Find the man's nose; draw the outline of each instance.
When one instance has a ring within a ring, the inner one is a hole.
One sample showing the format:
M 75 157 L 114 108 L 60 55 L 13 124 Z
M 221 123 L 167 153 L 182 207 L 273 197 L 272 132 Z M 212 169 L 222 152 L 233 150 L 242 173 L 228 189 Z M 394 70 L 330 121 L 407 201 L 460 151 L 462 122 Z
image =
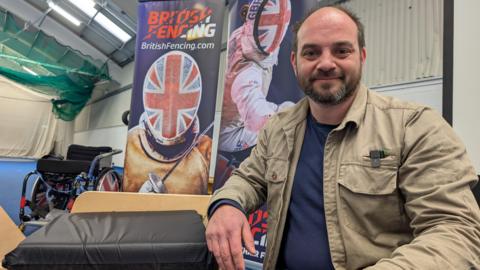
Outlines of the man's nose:
M 329 72 L 335 69 L 336 67 L 336 65 L 334 57 L 330 52 L 323 52 L 317 60 L 318 61 L 317 64 L 316 68 L 321 71 L 325 72 Z

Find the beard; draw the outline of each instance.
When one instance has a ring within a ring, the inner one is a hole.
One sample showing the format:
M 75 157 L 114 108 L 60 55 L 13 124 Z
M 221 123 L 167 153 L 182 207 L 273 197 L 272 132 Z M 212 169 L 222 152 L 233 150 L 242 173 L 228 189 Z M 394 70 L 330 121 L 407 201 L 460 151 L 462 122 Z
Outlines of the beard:
M 362 68 L 360 65 L 358 73 L 352 75 L 352 76 L 348 81 L 343 71 L 335 72 L 321 72 L 323 71 L 315 72 L 311 77 L 298 77 L 300 85 L 304 93 L 316 103 L 326 105 L 336 105 L 343 102 L 354 93 L 360 82 L 362 72 Z M 314 82 L 318 79 L 325 78 L 331 78 L 333 77 L 338 78 L 341 82 L 340 86 L 336 86 L 330 82 L 323 82 L 317 87 L 314 86 Z M 337 87 L 337 89 L 333 88 Z

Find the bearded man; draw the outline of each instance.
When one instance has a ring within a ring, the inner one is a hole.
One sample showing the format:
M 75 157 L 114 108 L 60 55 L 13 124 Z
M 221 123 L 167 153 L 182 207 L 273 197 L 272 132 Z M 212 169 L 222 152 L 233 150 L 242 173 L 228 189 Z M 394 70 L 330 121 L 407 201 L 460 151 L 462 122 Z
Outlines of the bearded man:
M 470 189 L 478 180 L 464 146 L 447 123 L 430 108 L 380 95 L 369 90 L 360 83 L 362 67 L 366 59 L 366 52 L 363 26 L 354 14 L 338 5 L 320 8 L 309 14 L 295 28 L 291 63 L 306 97 L 293 107 L 277 114 L 270 119 L 260 133 L 256 147 L 229 179 L 213 196 L 209 210 L 210 218 L 206 233 L 207 243 L 222 269 L 243 269 L 242 240 L 249 253 L 255 253 L 253 241 L 245 214 L 253 211 L 266 201 L 268 208 L 267 249 L 263 267 L 267 269 L 340 269 L 398 270 L 403 269 L 480 269 L 480 211 Z

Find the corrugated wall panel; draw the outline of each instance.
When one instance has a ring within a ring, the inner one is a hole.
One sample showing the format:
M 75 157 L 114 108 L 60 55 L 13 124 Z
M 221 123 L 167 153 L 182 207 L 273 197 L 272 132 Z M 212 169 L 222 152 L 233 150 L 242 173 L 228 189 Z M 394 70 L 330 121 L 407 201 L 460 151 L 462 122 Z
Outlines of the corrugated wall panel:
M 410 82 L 420 79 L 442 76 L 443 40 L 443 0 L 351 0 L 345 4 L 358 15 L 365 26 L 365 30 L 367 54 L 367 60 L 364 70 L 363 80 L 366 85 L 371 86 L 387 85 L 398 83 Z

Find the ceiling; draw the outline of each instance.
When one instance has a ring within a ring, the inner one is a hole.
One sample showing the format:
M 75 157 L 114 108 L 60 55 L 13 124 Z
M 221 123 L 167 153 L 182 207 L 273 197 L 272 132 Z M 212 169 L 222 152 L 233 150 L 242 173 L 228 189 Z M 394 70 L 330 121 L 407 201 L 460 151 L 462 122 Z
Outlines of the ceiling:
M 102 54 L 101 58 L 108 59 L 122 68 L 134 60 L 138 0 L 94 0 L 96 9 L 100 11 L 98 13 L 104 15 L 109 18 L 126 31 L 132 38 L 125 42 L 121 41 L 104 28 L 99 25 L 92 18 L 87 16 L 83 11 L 71 3 L 74 2 L 87 1 L 85 0 L 14 0 L 16 1 L 25 3 L 51 19 L 62 25 L 80 39 Z M 75 26 L 64 17 L 60 15 L 49 7 L 48 1 L 57 4 L 82 21 L 81 26 Z M 347 0 L 317 0 L 315 1 L 328 3 L 335 2 L 344 2 Z M 42 30 L 42 21 L 36 25 Z M 0 0 L 0 2 L 9 2 L 13 0 Z M 225 0 L 226 4 L 229 1 Z
M 111 2 L 112 2 L 116 5 L 122 10 L 131 18 L 136 22 L 137 18 L 137 6 L 138 4 L 136 0 L 111 0 Z
M 134 60 L 136 23 L 136 11 L 137 1 L 133 0 L 92 0 L 96 3 L 95 7 L 97 11 L 96 16 L 90 17 L 81 9 L 69 0 L 23 0 L 45 15 L 59 23 L 100 52 L 109 59 L 121 67 L 122 67 Z M 103 27 L 95 20 L 99 15 L 108 18 L 128 34 L 131 38 L 126 41 L 121 40 Z M 49 1 L 65 10 L 77 19 L 81 21 L 81 25 L 77 26 L 49 6 Z M 42 25 L 40 21 L 39 25 L 41 30 Z M 85 0 L 76 0 L 80 2 Z

